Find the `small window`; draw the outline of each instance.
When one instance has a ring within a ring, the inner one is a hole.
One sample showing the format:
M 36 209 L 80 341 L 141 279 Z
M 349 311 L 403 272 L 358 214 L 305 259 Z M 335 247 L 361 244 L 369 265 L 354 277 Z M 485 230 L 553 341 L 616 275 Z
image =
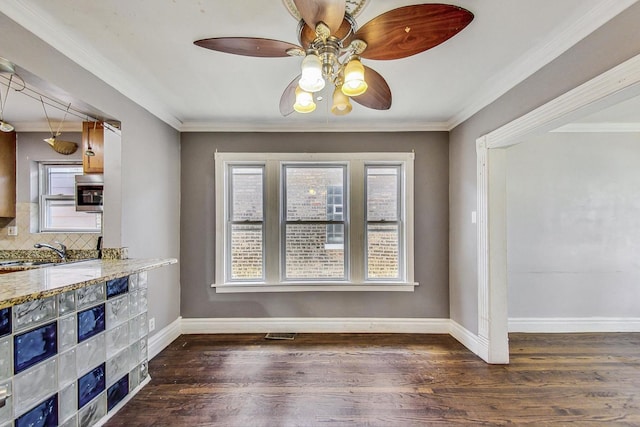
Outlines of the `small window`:
M 81 175 L 83 171 L 81 163 L 40 163 L 39 167 L 40 181 L 39 192 L 40 232 L 80 232 L 97 233 L 101 232 L 102 222 L 102 215 L 98 213 L 77 212 L 75 208 L 75 200 L 74 196 L 75 186 L 75 175 Z

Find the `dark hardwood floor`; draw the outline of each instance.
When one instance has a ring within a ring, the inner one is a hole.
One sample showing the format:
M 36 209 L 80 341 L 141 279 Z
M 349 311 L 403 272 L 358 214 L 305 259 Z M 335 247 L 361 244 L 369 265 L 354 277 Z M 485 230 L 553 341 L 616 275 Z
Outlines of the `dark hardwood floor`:
M 152 360 L 149 368 L 153 380 L 105 425 L 111 426 L 402 426 L 455 425 L 574 425 L 579 426 L 640 425 L 640 334 L 515 334 L 510 336 L 511 365 L 487 365 L 448 335 L 370 334 L 299 334 L 294 341 L 265 340 L 263 335 L 183 335 Z

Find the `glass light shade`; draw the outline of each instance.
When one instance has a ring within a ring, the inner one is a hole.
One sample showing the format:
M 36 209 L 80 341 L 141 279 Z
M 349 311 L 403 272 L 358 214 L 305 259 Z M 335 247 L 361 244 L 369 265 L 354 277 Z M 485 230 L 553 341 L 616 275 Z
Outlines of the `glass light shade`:
M 313 95 L 309 92 L 305 91 L 298 86 L 295 91 L 296 97 L 296 101 L 294 105 L 294 110 L 300 113 L 311 113 L 316 109 L 316 105 L 313 99 Z
M 305 92 L 316 92 L 321 90 L 325 87 L 325 82 L 322 75 L 322 63 L 319 57 L 314 54 L 307 54 L 302 63 L 302 73 L 299 85 Z
M 361 95 L 367 90 L 368 86 L 364 78 L 364 67 L 358 59 L 352 59 L 345 68 L 344 73 L 344 83 L 342 86 L 342 92 L 349 97 Z
M 9 123 L 4 121 L 0 121 L 0 131 L 5 132 L 11 132 L 14 130 L 14 126 L 13 126 Z
M 331 112 L 335 115 L 345 115 L 351 112 L 352 108 L 349 97 L 345 95 L 339 87 L 336 87 L 333 94 L 333 104 L 331 108 Z

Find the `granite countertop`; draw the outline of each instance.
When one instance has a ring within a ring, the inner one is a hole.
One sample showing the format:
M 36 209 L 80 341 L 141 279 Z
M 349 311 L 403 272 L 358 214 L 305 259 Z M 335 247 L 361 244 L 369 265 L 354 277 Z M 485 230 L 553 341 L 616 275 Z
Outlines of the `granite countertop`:
M 131 274 L 177 263 L 176 259 L 170 258 L 168 259 L 134 259 L 112 260 L 94 260 L 75 262 L 63 265 L 36 268 L 0 275 L 0 308 L 10 306 L 32 300 L 43 298 L 70 290 L 109 280 Z

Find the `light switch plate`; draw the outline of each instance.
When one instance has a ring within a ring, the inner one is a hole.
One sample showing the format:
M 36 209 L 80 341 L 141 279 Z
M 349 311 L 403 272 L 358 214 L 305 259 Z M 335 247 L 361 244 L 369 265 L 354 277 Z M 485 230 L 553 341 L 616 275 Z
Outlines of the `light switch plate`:
M 8 229 L 8 236 L 17 236 L 18 234 L 18 230 L 17 226 L 9 226 Z

